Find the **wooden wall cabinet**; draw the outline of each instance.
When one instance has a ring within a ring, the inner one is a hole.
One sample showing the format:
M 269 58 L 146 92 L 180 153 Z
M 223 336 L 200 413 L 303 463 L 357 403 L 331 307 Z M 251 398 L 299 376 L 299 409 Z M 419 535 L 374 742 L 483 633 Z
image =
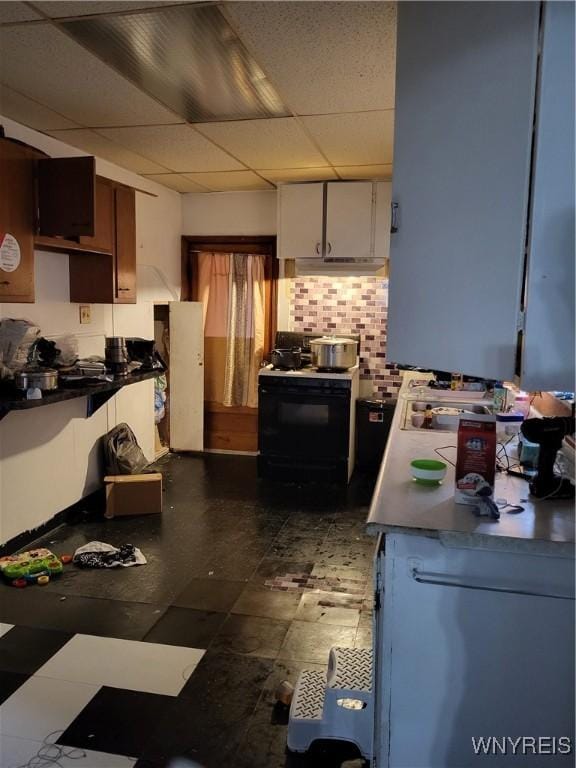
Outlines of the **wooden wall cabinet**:
M 94 230 L 93 235 L 84 235 L 79 237 L 79 245 L 91 251 L 107 253 L 112 253 L 114 249 L 115 229 L 115 185 L 111 180 L 101 177 L 96 177 L 94 205 Z
M 38 231 L 34 241 L 37 248 L 68 252 L 113 253 L 115 236 L 114 227 L 114 182 L 105 178 L 95 176 L 93 163 L 86 162 L 52 166 L 52 162 L 59 163 L 64 160 L 79 161 L 94 160 L 94 158 L 79 158 L 49 159 L 41 164 L 38 169 Z M 75 192 L 80 205 L 75 205 L 66 213 L 60 212 L 66 208 L 71 190 Z M 60 186 L 66 186 L 68 191 L 62 192 Z M 53 198 L 49 196 L 53 189 Z
M 10 235 L 17 241 L 20 251 L 20 262 L 14 270 L 8 259 L 0 257 L 0 302 L 34 302 L 34 229 L 35 225 L 33 204 L 35 180 L 35 161 L 41 154 L 31 148 L 17 142 L 2 138 L 0 144 L 0 245 L 6 236 Z
M 119 185 L 110 180 L 97 178 L 96 197 L 98 213 L 96 219 L 97 224 L 94 238 L 82 237 L 80 243 L 82 249 L 93 248 L 99 251 L 82 252 L 71 251 L 69 263 L 70 283 L 70 301 L 81 303 L 136 303 L 136 235 L 135 190 Z
M 69 253 L 70 277 L 70 300 L 75 302 L 98 303 L 136 303 L 136 249 L 135 190 L 105 178 L 95 176 L 95 157 L 49 158 L 42 152 L 17 141 L 0 138 L 0 245 L 7 239 L 0 256 L 0 302 L 34 302 L 34 248 Z M 20 254 L 17 266 L 13 251 L 8 253 L 8 245 L 17 242 Z
M 38 161 L 37 170 L 38 212 L 38 234 L 42 237 L 60 237 L 71 238 L 82 236 L 93 236 L 95 232 L 95 203 L 96 187 L 95 158 L 91 156 L 65 158 L 44 158 Z

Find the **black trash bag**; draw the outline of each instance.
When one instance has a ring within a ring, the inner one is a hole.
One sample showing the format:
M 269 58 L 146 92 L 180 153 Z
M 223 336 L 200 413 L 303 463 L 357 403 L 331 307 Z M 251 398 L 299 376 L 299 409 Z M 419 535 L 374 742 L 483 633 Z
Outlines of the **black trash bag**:
M 103 439 L 106 469 L 106 475 L 139 474 L 147 467 L 148 462 L 140 447 L 132 430 L 126 423 L 121 423 L 108 432 Z

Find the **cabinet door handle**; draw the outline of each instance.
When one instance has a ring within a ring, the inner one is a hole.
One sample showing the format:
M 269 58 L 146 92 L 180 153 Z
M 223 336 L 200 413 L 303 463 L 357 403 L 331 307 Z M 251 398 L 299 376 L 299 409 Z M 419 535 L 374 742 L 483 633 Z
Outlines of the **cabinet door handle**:
M 320 251 L 321 243 L 319 242 L 317 242 L 315 248 L 316 254 L 319 255 L 320 255 Z
M 399 204 L 396 202 L 391 202 L 391 224 L 390 233 L 398 233 L 398 212 Z
M 556 592 L 550 593 L 531 590 L 527 589 L 525 590 L 501 584 L 484 582 L 468 577 L 466 581 L 460 580 L 460 576 L 455 576 L 451 574 L 427 572 L 422 571 L 416 568 L 412 568 L 411 573 L 412 577 L 417 583 L 455 588 L 523 595 L 548 598 L 574 601 L 574 595 Z
M 0 285 L 10 285 L 10 281 L 6 280 L 2 281 L 0 281 Z
M 124 287 L 119 287 L 118 290 L 121 291 L 130 291 L 133 289 Z
M 330 242 L 327 243 L 328 249 L 328 253 L 329 255 L 332 251 L 332 247 Z

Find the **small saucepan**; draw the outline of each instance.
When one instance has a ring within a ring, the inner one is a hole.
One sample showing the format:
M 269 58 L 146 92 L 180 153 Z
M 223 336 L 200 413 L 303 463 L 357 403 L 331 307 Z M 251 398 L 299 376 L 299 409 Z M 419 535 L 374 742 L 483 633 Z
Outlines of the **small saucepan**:
M 302 355 L 300 347 L 295 347 L 291 348 L 278 348 L 271 351 L 271 363 L 276 368 L 290 370 L 295 370 L 301 368 L 302 364 Z
M 31 388 L 37 388 L 43 390 L 53 390 L 58 388 L 58 370 L 47 368 L 35 368 L 33 369 L 23 369 L 15 373 L 14 378 L 15 384 L 18 389 L 25 391 Z

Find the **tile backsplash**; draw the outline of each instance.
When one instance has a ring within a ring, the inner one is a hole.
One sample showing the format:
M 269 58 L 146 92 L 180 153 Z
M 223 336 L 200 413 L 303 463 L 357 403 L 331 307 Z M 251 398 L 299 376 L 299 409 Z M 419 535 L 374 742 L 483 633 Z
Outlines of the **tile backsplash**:
M 300 332 L 348 334 L 360 334 L 360 375 L 362 380 L 372 382 L 374 395 L 384 398 L 396 397 L 401 384 L 401 380 L 398 370 L 386 363 L 388 281 L 382 277 L 370 276 L 357 277 L 308 276 L 295 278 L 292 282 L 290 308 L 290 320 L 292 329 Z

